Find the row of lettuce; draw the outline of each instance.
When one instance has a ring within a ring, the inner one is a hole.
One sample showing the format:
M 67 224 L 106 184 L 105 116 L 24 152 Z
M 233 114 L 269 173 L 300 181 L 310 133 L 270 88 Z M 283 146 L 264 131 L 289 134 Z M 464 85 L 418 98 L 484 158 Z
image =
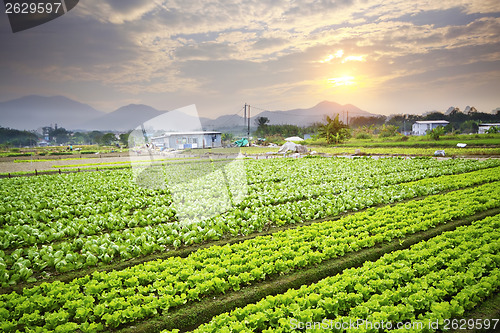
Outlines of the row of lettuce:
M 108 230 L 118 230 L 139 225 L 143 226 L 158 223 L 146 217 L 154 213 L 163 222 L 171 221 L 176 212 L 172 202 L 171 191 L 165 188 L 149 189 L 138 186 L 132 181 L 130 171 L 117 171 L 97 174 L 60 175 L 49 177 L 5 179 L 1 181 L 0 191 L 2 203 L 0 207 L 0 223 L 4 224 L 11 235 L 7 240 L 0 241 L 0 249 L 30 245 L 34 240 L 39 244 L 82 234 L 88 235 Z M 245 161 L 248 171 L 245 176 L 250 184 L 246 196 L 236 207 L 243 211 L 256 206 L 271 205 L 318 197 L 326 191 L 336 194 L 344 188 L 356 188 L 375 187 L 448 174 L 460 173 L 500 165 L 495 159 L 482 162 L 466 160 L 452 160 L 441 162 L 431 159 L 360 160 L 328 159 L 290 160 L 284 159 L 258 162 Z M 198 202 L 200 198 L 206 197 L 216 184 L 204 182 L 205 187 L 194 191 L 192 180 L 213 173 L 212 164 L 206 163 L 189 163 L 187 167 L 181 168 L 177 165 L 170 165 L 164 169 L 164 176 L 170 186 L 178 175 L 183 175 L 183 182 L 189 190 L 185 192 L 192 198 L 184 198 L 184 206 Z M 30 233 L 44 233 L 46 237 L 39 239 L 27 239 L 14 236 L 26 226 L 30 228 Z M 84 230 L 70 228 L 65 231 L 58 230 L 76 220 L 95 227 Z M 112 224 L 104 225 L 91 217 L 106 217 L 118 217 L 122 222 L 116 226 Z M 159 207 L 167 207 L 167 211 L 156 212 Z
M 0 251 L 0 281 L 3 286 L 14 285 L 23 281 L 33 282 L 42 273 L 51 271 L 66 272 L 87 267 L 121 261 L 191 244 L 217 240 L 226 235 L 249 234 L 256 231 L 261 231 L 270 225 L 282 225 L 337 215 L 343 212 L 357 210 L 384 203 L 390 203 L 449 190 L 453 190 L 500 180 L 500 167 L 492 167 L 476 171 L 454 175 L 450 175 L 391 185 L 390 178 L 379 177 L 384 180 L 378 183 L 376 177 L 364 187 L 358 185 L 367 180 L 359 175 L 359 184 L 354 181 L 347 186 L 332 184 L 333 192 L 326 191 L 325 196 L 267 206 L 256 206 L 253 210 L 247 209 L 243 210 L 235 209 L 225 214 L 203 221 L 183 226 L 177 223 L 161 223 L 161 214 L 170 214 L 168 207 L 161 207 L 159 203 L 166 197 L 157 198 L 153 195 L 135 199 L 139 202 L 153 202 L 157 199 L 158 205 L 147 206 L 143 211 L 135 211 L 132 215 L 135 219 L 141 212 L 152 210 L 144 219 L 157 221 L 155 225 L 141 226 L 114 230 L 113 226 L 121 225 L 125 223 L 121 217 L 112 214 L 98 215 L 89 215 L 87 219 L 74 219 L 72 224 L 65 224 L 64 219 L 53 220 L 54 228 L 60 228 L 53 233 L 71 233 L 67 230 L 89 229 L 95 226 L 101 226 L 109 232 L 99 233 L 97 230 L 89 235 L 81 235 L 65 238 L 58 242 L 40 245 L 36 242 L 45 235 L 27 225 L 22 225 L 17 237 L 33 238 L 34 245 Z M 464 169 L 452 164 L 451 170 L 443 166 L 439 173 L 457 172 Z M 487 163 L 465 164 L 466 169 L 491 166 Z M 112 195 L 117 197 L 124 192 L 103 193 L 112 205 Z M 14 233 L 9 233 L 9 225 L 3 225 L 2 230 L 4 238 Z M 401 176 L 396 172 L 391 178 L 397 180 L 401 177 L 408 181 L 409 175 Z M 61 192 L 71 196 L 71 185 Z M 69 182 L 76 186 L 78 182 L 70 177 Z M 429 168 L 435 173 L 436 168 Z M 95 221 L 94 225 L 87 221 Z
M 369 248 L 396 238 L 402 238 L 420 231 L 429 229 L 455 219 L 473 215 L 478 212 L 500 207 L 500 182 L 493 182 L 481 186 L 427 197 L 423 199 L 380 208 L 373 208 L 332 221 L 328 221 L 278 232 L 231 245 L 214 246 L 196 251 L 185 258 L 176 257 L 148 262 L 118 271 L 98 272 L 67 282 L 55 281 L 24 289 L 21 294 L 16 292 L 0 295 L 0 330 L 8 332 L 17 330 L 98 331 L 131 324 L 137 321 L 168 313 L 173 308 L 211 296 L 216 296 L 264 280 L 269 277 L 284 274 L 327 261 L 364 248 Z M 421 264 L 431 267 L 435 266 L 432 261 Z M 494 239 L 498 240 L 498 233 L 491 233 Z M 480 237 L 471 237 L 477 242 Z
M 296 289 L 290 289 L 286 293 L 267 297 L 258 302 L 215 317 L 208 323 L 197 328 L 194 332 L 291 332 L 306 330 L 313 332 L 377 332 L 381 331 L 402 332 L 423 332 L 444 331 L 452 329 L 483 329 L 494 330 L 500 328 L 499 320 L 463 318 L 465 313 L 473 309 L 487 298 L 500 290 L 500 215 L 496 215 L 417 244 L 409 249 L 389 253 L 374 262 L 366 262 L 362 267 L 344 270 L 341 274 L 324 279 L 314 284 Z
M 56 241 L 62 238 L 75 235 L 112 230 L 156 223 L 145 218 L 156 213 L 163 222 L 171 221 L 176 212 L 172 202 L 171 191 L 167 188 L 148 189 L 138 186 L 132 181 L 130 171 L 116 171 L 98 174 L 78 174 L 33 178 L 2 179 L 0 190 L 2 204 L 0 208 L 0 223 L 7 227 L 31 227 L 30 232 L 37 231 L 46 233 L 46 238 L 36 241 L 39 243 Z M 253 161 L 245 161 L 249 186 L 247 195 L 237 206 L 241 211 L 258 206 L 274 205 L 291 201 L 304 200 L 331 193 L 336 194 L 344 188 L 359 188 L 376 187 L 443 175 L 467 172 L 500 165 L 497 160 L 488 160 L 484 162 L 465 160 L 450 160 L 441 162 L 431 159 L 383 159 L 379 160 L 363 159 L 359 160 L 329 159 L 293 160 L 283 159 L 257 162 Z M 215 184 L 206 182 L 202 185 L 209 185 L 195 191 L 191 180 L 213 173 L 212 164 L 204 163 L 189 163 L 189 167 L 181 168 L 177 165 L 165 167 L 164 175 L 170 186 L 176 175 L 183 175 L 183 181 L 189 189 L 190 198 L 185 198 L 183 205 L 194 203 L 207 195 L 208 190 L 212 190 Z M 97 225 L 96 230 L 72 230 L 56 232 L 63 227 L 74 221 L 82 220 L 87 225 Z M 31 244 L 34 239 L 12 238 L 0 242 L 0 247 L 4 249 Z M 103 225 L 89 217 L 102 216 L 105 220 L 109 215 L 120 218 L 123 222 L 117 226 Z M 158 207 L 168 207 L 166 212 L 157 213 Z M 11 234 L 15 235 L 17 230 L 13 228 Z

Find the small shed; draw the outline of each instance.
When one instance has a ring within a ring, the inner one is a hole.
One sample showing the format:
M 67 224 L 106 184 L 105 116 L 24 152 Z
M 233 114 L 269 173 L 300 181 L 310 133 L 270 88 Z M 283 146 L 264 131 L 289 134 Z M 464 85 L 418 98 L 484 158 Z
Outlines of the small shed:
M 478 125 L 478 134 L 484 134 L 486 133 L 491 129 L 489 128 L 496 127 L 500 133 L 500 123 L 484 123 Z
M 192 132 L 168 132 L 161 135 L 151 138 L 151 142 L 157 147 L 167 149 L 177 149 L 200 148 L 213 148 L 222 147 L 221 132 L 209 131 L 194 131 Z
M 449 122 L 445 120 L 433 120 L 429 121 L 418 121 L 413 124 L 412 129 L 412 134 L 420 136 L 425 135 L 430 131 L 438 127 L 442 126 L 443 127 L 450 123 Z

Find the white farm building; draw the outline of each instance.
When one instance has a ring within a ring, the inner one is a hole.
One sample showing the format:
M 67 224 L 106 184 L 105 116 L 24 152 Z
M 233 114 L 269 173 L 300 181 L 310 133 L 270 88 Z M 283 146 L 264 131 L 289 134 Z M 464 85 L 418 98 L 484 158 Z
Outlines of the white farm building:
M 415 135 L 421 136 L 427 134 L 427 131 L 430 131 L 440 126 L 445 127 L 449 122 L 445 120 L 432 120 L 430 121 L 418 121 L 413 124 L 412 129 L 412 134 Z
M 207 131 L 195 131 L 191 132 L 170 132 L 151 138 L 151 142 L 157 147 L 167 149 L 177 149 L 200 148 L 213 148 L 222 147 L 221 132 Z
M 482 123 L 484 124 L 480 124 L 479 123 L 478 134 L 484 134 L 492 127 L 497 127 L 499 131 L 500 129 L 500 123 Z

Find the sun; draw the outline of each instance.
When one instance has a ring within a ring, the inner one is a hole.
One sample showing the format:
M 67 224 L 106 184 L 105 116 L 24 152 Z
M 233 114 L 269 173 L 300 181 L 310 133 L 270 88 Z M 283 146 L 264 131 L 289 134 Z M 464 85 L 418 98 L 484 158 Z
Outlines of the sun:
M 328 80 L 329 84 L 333 86 L 334 87 L 347 86 L 351 86 L 355 85 L 354 77 L 352 76 L 344 76 L 340 77 L 334 78 L 329 78 Z

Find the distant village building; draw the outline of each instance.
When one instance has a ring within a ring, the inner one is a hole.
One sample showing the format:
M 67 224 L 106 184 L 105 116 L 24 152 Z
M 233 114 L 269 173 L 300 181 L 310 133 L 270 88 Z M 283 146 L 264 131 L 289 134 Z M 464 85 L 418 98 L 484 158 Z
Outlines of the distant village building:
M 42 127 L 42 134 L 45 141 L 50 141 L 50 132 L 54 130 L 53 129 L 51 126 L 44 126 L 46 127 Z
M 418 121 L 413 124 L 412 129 L 412 134 L 415 135 L 421 136 L 427 134 L 427 131 L 430 131 L 440 126 L 444 127 L 445 126 L 450 123 L 448 121 L 442 120 L 433 120 L 429 121 Z
M 497 128 L 500 132 L 500 123 L 482 123 L 484 124 L 479 124 L 478 130 L 478 134 L 484 134 L 488 132 L 491 127 L 497 127 Z
M 221 132 L 209 131 L 198 131 L 194 132 L 170 132 L 151 138 L 151 142 L 157 147 L 167 149 L 177 149 L 200 148 L 213 148 L 222 147 Z

